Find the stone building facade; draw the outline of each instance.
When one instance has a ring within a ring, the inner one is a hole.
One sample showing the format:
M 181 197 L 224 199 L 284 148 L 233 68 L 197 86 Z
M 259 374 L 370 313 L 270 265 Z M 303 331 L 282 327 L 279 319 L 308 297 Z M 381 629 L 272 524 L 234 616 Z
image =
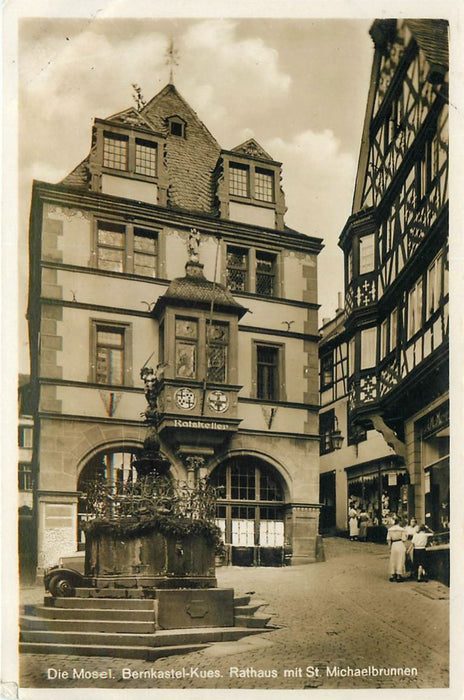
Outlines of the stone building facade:
M 220 489 L 217 516 L 233 564 L 282 564 L 285 550 L 295 564 L 315 561 L 319 511 L 317 258 L 322 242 L 286 227 L 280 163 L 273 160 L 253 138 L 231 150 L 224 150 L 171 83 L 139 111 L 130 108 L 107 119 L 95 119 L 89 156 L 58 184 L 34 181 L 30 223 L 30 288 L 28 313 L 36 438 L 33 460 L 38 572 L 62 554 L 82 548 L 84 508 L 81 496 L 87 480 L 99 474 L 116 484 L 134 476 L 132 463 L 146 436 L 141 414 L 146 408 L 141 368 L 150 368 L 159 389 L 160 436 L 163 455 L 170 461 L 172 478 L 194 481 L 206 476 Z

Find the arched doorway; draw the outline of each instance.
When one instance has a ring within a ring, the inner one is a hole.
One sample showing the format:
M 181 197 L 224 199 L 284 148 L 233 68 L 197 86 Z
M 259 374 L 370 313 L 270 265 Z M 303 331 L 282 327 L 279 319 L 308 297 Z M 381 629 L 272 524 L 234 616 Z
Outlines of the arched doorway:
M 274 468 L 259 458 L 248 456 L 230 457 L 214 469 L 210 476 L 210 484 L 217 489 L 217 517 L 216 521 L 222 532 L 224 541 L 230 553 L 230 562 L 235 565 L 248 566 L 258 565 L 265 566 L 281 566 L 284 562 L 285 529 L 284 524 L 284 491 L 282 478 Z
M 91 482 L 98 478 L 102 478 L 108 481 L 114 489 L 115 493 L 121 490 L 127 482 L 136 481 L 137 475 L 134 462 L 140 454 L 140 450 L 135 449 L 127 450 L 122 450 L 119 448 L 114 448 L 116 449 L 99 452 L 90 459 L 81 471 L 78 481 L 77 490 L 83 494 L 85 494 L 88 482 Z M 85 536 L 83 526 L 88 517 L 86 509 L 86 502 L 84 498 L 80 496 L 78 504 L 78 531 L 77 535 L 78 549 L 81 550 L 85 549 Z

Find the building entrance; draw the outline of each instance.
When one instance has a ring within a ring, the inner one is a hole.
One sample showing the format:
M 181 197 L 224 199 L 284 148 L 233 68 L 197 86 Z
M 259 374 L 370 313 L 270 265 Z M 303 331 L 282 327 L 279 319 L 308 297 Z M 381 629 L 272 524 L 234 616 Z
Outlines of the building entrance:
M 241 456 L 232 458 L 224 462 L 213 471 L 209 483 L 217 489 L 217 524 L 221 529 L 224 542 L 229 553 L 229 560 L 231 564 L 243 566 L 281 566 L 284 562 L 284 500 L 282 480 L 276 470 L 262 460 L 254 457 Z

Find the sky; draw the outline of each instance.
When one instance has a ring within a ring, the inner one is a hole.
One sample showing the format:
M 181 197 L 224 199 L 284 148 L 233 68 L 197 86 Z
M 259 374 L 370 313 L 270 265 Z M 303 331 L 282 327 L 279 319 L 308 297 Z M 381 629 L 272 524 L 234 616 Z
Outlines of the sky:
M 28 373 L 27 331 L 25 319 L 27 288 L 27 235 L 32 179 L 57 183 L 89 153 L 92 120 L 109 116 L 134 104 L 132 83 L 139 85 L 147 101 L 170 81 L 166 53 L 171 38 L 178 53 L 178 64 L 174 69 L 174 84 L 224 149 L 230 149 L 253 136 L 274 159 L 283 162 L 283 185 L 287 205 L 286 224 L 310 236 L 322 238 L 325 246 L 318 259 L 320 318 L 333 316 L 343 284 L 343 255 L 336 242 L 350 212 L 374 46 L 368 32 L 372 20 L 261 18 L 104 18 L 21 18 L 18 43 L 19 209 L 19 372 Z

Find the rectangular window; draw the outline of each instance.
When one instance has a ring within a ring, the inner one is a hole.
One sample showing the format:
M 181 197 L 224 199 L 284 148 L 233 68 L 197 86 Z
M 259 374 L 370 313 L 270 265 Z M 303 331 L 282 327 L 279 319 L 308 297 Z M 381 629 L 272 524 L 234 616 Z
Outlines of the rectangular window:
M 374 245 L 375 239 L 375 234 L 370 234 L 361 237 L 359 241 L 359 274 L 364 274 L 373 271 L 374 267 L 374 255 L 375 249 Z
M 227 285 L 230 290 L 239 292 L 246 291 L 248 287 L 248 249 L 240 248 L 233 246 L 227 246 L 226 260 L 227 268 Z
M 255 198 L 262 201 L 269 202 L 274 201 L 274 176 L 272 171 L 267 171 L 256 167 L 255 174 Z
M 229 165 L 229 174 L 230 184 L 229 190 L 230 194 L 243 197 L 249 197 L 249 167 L 239 164 Z
M 112 222 L 99 221 L 97 225 L 96 240 L 96 265 L 98 269 L 122 273 L 134 274 L 153 278 L 157 277 L 157 260 L 158 244 L 156 231 L 135 227 L 131 224 L 124 225 Z
M 136 173 L 152 177 L 156 177 L 157 173 L 157 145 L 153 143 L 137 139 L 135 145 L 135 171 Z
M 33 491 L 32 467 L 28 464 L 19 464 L 18 473 L 18 487 L 19 491 Z
M 388 321 L 386 318 L 381 324 L 380 333 L 380 359 L 382 359 L 388 354 L 389 350 Z
M 242 468 L 238 465 L 233 465 L 231 468 L 231 498 L 234 500 L 256 500 L 256 482 L 255 471 L 254 469 Z M 243 513 L 239 516 L 234 517 L 248 517 Z M 254 519 L 254 508 L 251 516 Z
M 275 264 L 276 258 L 274 254 L 266 253 L 268 252 L 256 251 L 256 293 L 266 296 L 274 296 L 275 292 Z
M 128 138 L 123 135 L 104 133 L 103 156 L 103 165 L 106 167 L 119 170 L 127 170 L 128 156 Z
M 333 352 L 321 358 L 321 380 L 320 378 L 321 386 L 321 390 L 323 390 L 332 384 L 334 379 L 333 374 Z
M 264 400 L 278 400 L 279 396 L 279 348 L 268 346 L 257 346 L 257 397 Z
M 412 337 L 421 328 L 422 322 L 422 280 L 419 280 L 410 291 L 408 297 L 408 339 Z
M 194 319 L 184 318 L 177 317 L 175 323 L 176 345 L 176 350 L 175 354 L 176 360 L 176 377 L 196 378 L 197 374 L 197 357 L 198 335 L 198 321 Z
M 28 427 L 20 426 L 18 429 L 18 446 L 22 448 L 32 448 L 33 444 L 33 431 L 32 427 Z
M 332 435 L 335 428 L 335 413 L 333 409 L 322 413 L 319 417 L 320 450 L 321 455 L 331 452 L 334 448 L 333 446 Z
M 207 365 L 207 381 L 225 383 L 227 380 L 227 368 L 228 354 L 229 332 L 229 327 L 227 323 L 213 322 L 211 325 L 208 320 L 207 325 L 208 336 Z
M 376 365 L 376 350 L 377 328 L 369 328 L 361 331 L 361 369 L 365 369 L 373 367 Z
M 353 277 L 353 252 L 351 248 L 347 256 L 347 280 L 348 284 L 350 283 Z
M 124 384 L 124 351 L 125 329 L 123 328 L 97 324 L 96 329 L 96 373 L 95 380 L 97 384 L 118 385 Z
M 397 326 L 398 310 L 395 308 L 390 315 L 390 350 L 396 349 L 397 344 Z
M 428 269 L 427 276 L 427 317 L 431 316 L 439 307 L 440 299 L 442 295 L 442 268 L 443 254 L 440 252 Z
M 355 335 L 349 340 L 348 347 L 348 371 L 350 377 L 355 371 Z
M 156 278 L 157 270 L 157 240 L 154 232 L 147 231 L 136 228 L 134 230 L 134 273 L 148 277 Z
M 100 269 L 118 272 L 124 272 L 125 266 L 125 258 L 126 236 L 124 226 L 107 222 L 99 222 L 97 233 L 97 267 Z

